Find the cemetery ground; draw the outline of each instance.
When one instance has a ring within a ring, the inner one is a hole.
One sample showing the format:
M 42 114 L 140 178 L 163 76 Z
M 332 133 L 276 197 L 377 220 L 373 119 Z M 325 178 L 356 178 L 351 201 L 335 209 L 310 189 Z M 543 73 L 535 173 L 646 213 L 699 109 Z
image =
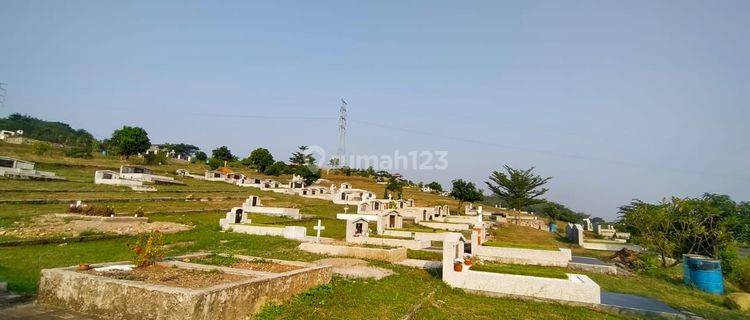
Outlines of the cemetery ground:
M 192 227 L 187 231 L 164 235 L 170 256 L 199 252 L 213 252 L 289 260 L 312 261 L 326 257 L 297 250 L 298 242 L 279 237 L 257 236 L 220 231 L 218 221 L 230 207 L 239 205 L 249 195 L 259 195 L 265 205 L 300 208 L 301 213 L 315 215 L 314 219 L 294 220 L 252 214 L 253 223 L 307 226 L 309 236 L 314 234 L 312 227 L 320 218 L 326 227 L 321 236 L 344 239 L 345 222 L 334 218 L 344 208 L 329 201 L 268 192 L 221 183 L 184 178 L 185 186 L 158 186 L 158 192 L 138 193 L 124 187 L 93 184 L 93 171 L 101 169 L 115 169 L 126 162 L 115 158 L 73 159 L 64 157 L 53 149 L 47 155 L 34 155 L 28 147 L 2 144 L 0 154 L 36 162 L 40 170 L 54 171 L 69 181 L 47 182 L 0 180 L 0 231 L 34 224 L 40 216 L 65 212 L 69 204 L 76 200 L 113 207 L 117 214 L 126 215 L 142 212 L 152 221 L 179 223 Z M 262 319 L 328 319 L 332 318 L 375 319 L 530 319 L 620 319 L 639 318 L 635 315 L 613 314 L 600 310 L 549 302 L 479 296 L 448 287 L 441 280 L 439 272 L 411 268 L 383 262 L 371 261 L 373 265 L 393 270 L 395 274 L 380 280 L 355 280 L 337 277 L 329 284 L 311 290 L 282 305 L 267 307 L 256 317 Z M 70 234 L 33 234 L 24 238 L 55 240 L 48 243 L 0 246 L 0 281 L 7 281 L 10 291 L 30 295 L 37 291 L 41 269 L 72 266 L 79 264 L 129 260 L 133 254 L 127 246 L 135 237 L 126 235 L 89 241 L 69 241 Z M 639 295 L 658 299 L 675 308 L 688 311 L 708 319 L 749 319 L 748 315 L 726 309 L 721 298 L 695 290 L 683 284 L 680 266 L 625 276 L 615 276 L 576 271 L 590 277 L 606 291 Z M 611 254 L 577 248 L 558 235 L 529 228 L 509 226 L 496 230 L 493 244 L 507 246 L 542 249 L 572 248 L 574 255 L 589 256 L 605 259 Z M 419 205 L 429 206 L 447 204 L 453 212 L 460 212 L 455 200 L 406 188 L 404 198 L 414 198 Z M 384 186 L 364 177 L 323 175 L 330 183 L 350 182 L 354 187 L 374 191 L 381 197 Z M 165 165 L 149 167 L 159 174 L 174 176 L 175 169 L 187 169 L 194 173 L 202 173 L 207 167 L 193 164 L 172 163 Z M 410 259 L 440 260 L 440 255 L 432 252 L 409 250 Z M 0 243 L 22 240 L 19 236 L 0 235 Z M 254 177 L 264 177 L 246 169 L 235 169 Z M 285 182 L 289 177 L 272 177 Z

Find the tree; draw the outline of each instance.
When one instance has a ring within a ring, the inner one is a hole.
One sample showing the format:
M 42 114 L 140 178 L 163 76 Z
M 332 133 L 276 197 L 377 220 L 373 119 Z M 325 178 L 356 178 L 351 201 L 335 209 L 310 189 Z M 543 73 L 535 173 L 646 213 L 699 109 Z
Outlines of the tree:
M 265 172 L 266 168 L 274 164 L 274 160 L 272 154 L 267 149 L 263 148 L 257 148 L 250 153 L 249 157 L 243 159 L 242 163 L 256 169 L 259 172 Z
M 294 172 L 301 177 L 304 181 L 305 185 L 309 186 L 319 179 L 320 179 L 321 175 L 320 171 L 313 167 L 304 165 L 305 166 L 298 166 Z
M 191 156 L 195 154 L 200 148 L 196 146 L 190 144 L 180 143 L 167 143 L 162 146 L 168 151 L 174 151 L 177 155 Z
M 390 176 L 384 192 L 384 198 L 387 198 L 389 192 L 395 193 L 397 197 L 397 199 L 401 199 L 403 194 L 403 186 L 404 188 L 403 182 L 398 179 L 394 178 L 396 177 Z
M 205 152 L 201 151 L 197 151 L 195 154 L 195 158 L 200 161 L 205 162 L 207 159 L 207 154 Z
M 535 204 L 541 203 L 545 200 L 538 198 L 546 193 L 548 188 L 540 188 L 552 178 L 550 177 L 543 178 L 533 173 L 534 167 L 524 170 L 515 169 L 506 165 L 504 167 L 507 172 L 494 171 L 489 178 L 492 182 L 488 181 L 486 183 L 490 190 L 509 206 L 514 209 L 521 210 L 527 206 Z
M 434 181 L 432 182 L 426 185 L 428 186 L 431 190 L 441 192 L 443 191 L 442 186 L 437 182 Z
M 222 160 L 215 158 L 213 158 L 213 157 L 209 159 L 207 163 L 209 167 L 211 170 L 215 170 L 222 166 L 223 164 Z
M 470 202 L 481 201 L 483 198 L 482 190 L 478 190 L 472 182 L 468 182 L 461 179 L 457 179 L 452 181 L 452 189 L 450 195 L 459 201 L 459 209 L 462 210 L 463 204 L 465 202 Z
M 277 161 L 268 167 L 264 172 L 265 174 L 274 176 L 278 176 L 286 172 L 287 170 L 287 165 L 282 161 Z
M 583 213 L 574 211 L 562 204 L 551 201 L 544 200 L 544 202 L 528 206 L 523 209 L 526 211 L 537 213 L 548 216 L 548 217 L 552 218 L 552 214 L 556 220 L 560 220 L 565 221 L 571 223 L 579 223 L 588 216 Z
M 112 153 L 118 155 L 123 156 L 127 159 L 133 155 L 144 153 L 151 145 L 147 132 L 143 128 L 137 127 L 123 126 L 123 128 L 114 131 L 109 141 L 109 148 Z
M 212 150 L 212 158 L 217 159 L 221 161 L 225 161 L 229 162 L 232 161 L 236 161 L 236 157 L 232 154 L 228 147 L 224 146 L 219 147 L 219 148 Z
M 299 146 L 298 151 L 293 153 L 289 160 L 291 166 L 296 166 L 311 165 L 315 165 L 316 159 L 310 154 L 306 151 L 309 149 L 307 146 Z

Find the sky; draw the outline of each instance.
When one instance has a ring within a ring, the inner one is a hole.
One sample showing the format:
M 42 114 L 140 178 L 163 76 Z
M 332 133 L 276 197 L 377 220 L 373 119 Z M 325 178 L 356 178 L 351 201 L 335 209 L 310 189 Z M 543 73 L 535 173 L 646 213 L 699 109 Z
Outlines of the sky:
M 535 167 L 538 174 L 552 177 L 546 197 L 591 215 L 614 219 L 618 208 L 634 199 L 657 201 L 669 196 L 698 196 L 705 192 L 728 194 L 736 200 L 750 200 L 750 2 L 746 1 L 467 1 L 220 1 L 5 1 L 0 4 L 0 77 L 7 91 L 0 116 L 18 112 L 83 128 L 102 140 L 124 125 L 143 126 L 154 143 L 183 142 L 197 145 L 207 151 L 224 144 L 241 157 L 258 147 L 265 147 L 283 161 L 300 145 L 319 145 L 329 156 L 337 151 L 339 99 L 348 101 L 347 154 L 368 155 L 447 152 L 445 170 L 410 168 L 398 171 L 415 181 L 439 181 L 446 188 L 454 178 L 468 179 L 487 191 L 485 183 L 490 173 L 507 165 L 519 168 Z

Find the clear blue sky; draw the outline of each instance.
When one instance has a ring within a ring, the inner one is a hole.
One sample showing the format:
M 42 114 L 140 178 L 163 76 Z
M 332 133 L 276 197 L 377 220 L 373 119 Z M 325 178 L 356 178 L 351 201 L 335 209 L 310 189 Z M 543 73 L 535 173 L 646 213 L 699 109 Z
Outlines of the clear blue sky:
M 407 171 L 407 176 L 416 180 L 437 180 L 447 185 L 452 178 L 467 178 L 483 186 L 489 173 L 505 164 L 520 167 L 536 166 L 539 173 L 553 177 L 547 197 L 596 216 L 614 218 L 618 206 L 637 198 L 653 202 L 670 195 L 697 196 L 704 192 L 727 193 L 737 200 L 750 200 L 750 1 L 546 1 L 542 2 L 378 1 L 220 2 L 198 1 L 22 1 L 0 2 L 0 82 L 7 82 L 8 95 L 0 116 L 19 112 L 46 119 L 64 121 L 104 139 L 123 124 L 144 126 L 154 142 L 188 142 L 209 150 L 224 143 L 240 156 L 259 146 L 265 146 L 285 160 L 298 144 L 320 145 L 332 151 L 336 149 L 338 100 L 343 97 L 350 103 L 349 152 L 364 154 L 391 154 L 395 151 L 447 150 L 449 167 L 446 171 Z

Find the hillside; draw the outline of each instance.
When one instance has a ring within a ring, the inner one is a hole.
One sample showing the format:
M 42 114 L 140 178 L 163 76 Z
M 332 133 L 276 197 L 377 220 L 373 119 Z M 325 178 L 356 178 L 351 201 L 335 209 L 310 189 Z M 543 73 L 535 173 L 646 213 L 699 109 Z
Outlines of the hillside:
M 23 136 L 27 138 L 68 145 L 71 145 L 79 141 L 91 140 L 93 137 L 90 133 L 83 129 L 74 129 L 69 125 L 65 123 L 41 120 L 30 116 L 14 113 L 5 118 L 0 118 L 0 130 L 8 130 L 12 131 L 23 130 Z

